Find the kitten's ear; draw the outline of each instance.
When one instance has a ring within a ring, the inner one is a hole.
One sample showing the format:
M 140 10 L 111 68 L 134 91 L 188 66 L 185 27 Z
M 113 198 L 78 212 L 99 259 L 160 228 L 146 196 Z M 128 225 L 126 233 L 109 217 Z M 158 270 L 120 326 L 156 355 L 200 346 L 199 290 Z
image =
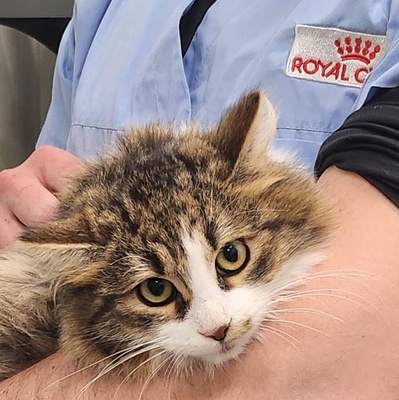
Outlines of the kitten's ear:
M 101 270 L 105 265 L 103 244 L 97 241 L 82 229 L 84 225 L 78 215 L 68 219 L 54 220 L 42 226 L 28 230 L 21 237 L 17 244 L 20 250 L 31 255 L 30 256 L 39 264 L 44 267 L 44 272 L 48 271 L 48 276 L 50 280 L 54 279 L 58 281 L 57 285 L 81 285 L 88 284 L 95 280 Z
M 242 163 L 249 164 L 257 163 L 259 157 L 264 158 L 267 153 L 276 130 L 276 114 L 274 108 L 264 94 L 260 91 L 254 91 L 240 99 L 237 104 L 232 107 L 220 123 L 213 137 L 213 144 L 231 161 L 232 167 Z
M 20 254 L 30 260 L 36 265 L 36 269 L 45 281 L 49 282 L 55 292 L 61 287 L 66 286 L 82 286 L 92 284 L 97 280 L 100 273 L 104 268 L 106 264 L 103 258 L 103 253 L 102 248 L 88 244 L 37 243 L 18 241 L 12 250 L 16 253 Z

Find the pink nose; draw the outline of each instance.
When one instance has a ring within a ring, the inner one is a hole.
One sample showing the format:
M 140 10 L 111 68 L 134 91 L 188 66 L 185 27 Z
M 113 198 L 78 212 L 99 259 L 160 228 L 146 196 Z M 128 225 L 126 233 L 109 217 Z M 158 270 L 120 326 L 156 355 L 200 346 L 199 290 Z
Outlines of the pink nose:
M 227 334 L 229 328 L 229 324 L 226 324 L 222 325 L 213 330 L 203 333 L 201 332 L 202 335 L 209 338 L 212 338 L 217 341 L 221 341 L 224 340 Z

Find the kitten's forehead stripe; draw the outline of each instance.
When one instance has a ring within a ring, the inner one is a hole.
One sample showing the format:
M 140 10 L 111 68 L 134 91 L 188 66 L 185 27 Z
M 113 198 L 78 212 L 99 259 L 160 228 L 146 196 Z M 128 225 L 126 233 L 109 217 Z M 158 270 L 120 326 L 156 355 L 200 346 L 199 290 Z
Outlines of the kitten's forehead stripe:
M 267 230 L 273 233 L 277 232 L 282 229 L 286 222 L 284 218 L 282 218 L 278 217 L 270 220 L 267 220 L 261 224 L 260 229 L 265 230 Z
M 123 223 L 127 224 L 126 225 L 129 229 L 131 234 L 137 234 L 138 230 L 140 227 L 140 225 L 138 221 L 132 218 L 131 213 L 129 210 L 128 206 L 125 205 L 124 202 L 119 199 L 115 197 L 110 198 L 111 202 L 111 206 L 112 206 L 114 210 L 119 210 L 121 219 Z
M 215 224 L 213 221 L 209 221 L 207 224 L 205 232 L 206 237 L 208 240 L 213 249 L 215 250 L 217 249 L 217 245 L 216 228 Z
M 148 262 L 148 266 L 157 274 L 161 275 L 165 275 L 165 272 L 164 267 L 161 261 L 157 255 L 154 252 L 148 251 L 143 254 L 143 256 Z
M 288 229 L 297 230 L 302 229 L 307 223 L 309 215 L 305 215 L 299 214 L 301 215 L 291 215 L 288 217 L 281 216 L 265 221 L 261 226 L 261 230 L 267 230 L 273 233 L 276 233 L 284 229 Z

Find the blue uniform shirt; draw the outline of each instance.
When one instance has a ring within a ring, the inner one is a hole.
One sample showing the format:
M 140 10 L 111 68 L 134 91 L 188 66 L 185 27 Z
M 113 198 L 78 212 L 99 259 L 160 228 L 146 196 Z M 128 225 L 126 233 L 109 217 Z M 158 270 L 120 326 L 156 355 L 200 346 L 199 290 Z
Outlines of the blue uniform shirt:
M 349 114 L 363 105 L 377 88 L 399 86 L 399 0 L 364 1 L 338 0 L 329 3 L 316 0 L 219 0 L 209 9 L 197 31 L 184 58 L 181 54 L 179 30 L 179 21 L 191 4 L 190 0 L 157 1 L 153 0 L 76 0 L 73 18 L 64 35 L 56 65 L 52 103 L 37 145 L 50 144 L 66 149 L 82 159 L 96 155 L 128 127 L 150 122 L 195 121 L 210 123 L 218 121 L 224 111 L 242 95 L 255 88 L 263 89 L 277 109 L 279 117 L 275 146 L 294 150 L 305 165 L 312 166 L 321 143 L 340 126 Z

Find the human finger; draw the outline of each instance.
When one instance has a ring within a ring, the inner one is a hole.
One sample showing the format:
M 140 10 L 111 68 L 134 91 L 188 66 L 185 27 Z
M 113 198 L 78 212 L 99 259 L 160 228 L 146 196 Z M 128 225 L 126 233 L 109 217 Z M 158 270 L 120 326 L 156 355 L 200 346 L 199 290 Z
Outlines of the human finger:
M 43 146 L 38 148 L 26 162 L 26 167 L 31 168 L 35 171 L 37 177 L 45 187 L 54 193 L 59 193 L 65 185 L 66 178 L 75 174 L 83 167 L 82 161 L 68 152 L 64 150 L 50 146 Z
M 10 245 L 21 235 L 24 230 L 24 227 L 13 214 L 1 208 L 0 213 L 1 217 L 0 224 L 0 248 L 4 248 Z

